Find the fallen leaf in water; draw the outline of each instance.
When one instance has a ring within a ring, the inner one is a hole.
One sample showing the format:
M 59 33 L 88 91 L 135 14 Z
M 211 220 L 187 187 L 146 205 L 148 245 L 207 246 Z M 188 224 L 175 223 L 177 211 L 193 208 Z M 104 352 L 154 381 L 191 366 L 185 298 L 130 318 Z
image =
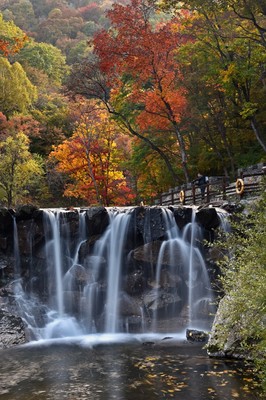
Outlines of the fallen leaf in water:
M 243 380 L 248 382 L 252 382 L 254 380 L 251 378 L 243 378 Z
M 157 375 L 155 374 L 148 374 L 147 377 L 152 379 L 157 377 Z

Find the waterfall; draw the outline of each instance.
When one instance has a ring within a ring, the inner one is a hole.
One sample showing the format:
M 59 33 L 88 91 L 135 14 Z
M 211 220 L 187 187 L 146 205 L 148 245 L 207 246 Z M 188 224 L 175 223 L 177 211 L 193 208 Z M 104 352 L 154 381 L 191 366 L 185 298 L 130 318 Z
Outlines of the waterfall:
M 217 214 L 220 220 L 220 226 L 223 232 L 228 233 L 231 231 L 231 227 L 230 223 L 228 219 L 228 214 L 225 212 L 221 210 L 217 210 Z
M 195 209 L 192 209 L 192 214 L 191 223 L 187 224 L 183 233 L 183 239 L 186 243 L 187 247 L 187 253 L 189 254 L 187 267 L 189 271 L 187 282 L 188 288 L 188 319 L 190 327 L 196 327 L 199 322 L 200 318 L 201 309 L 211 309 L 212 307 L 213 298 L 210 279 L 208 274 L 203 256 L 199 247 L 202 243 L 203 238 L 202 231 L 200 227 L 195 220 L 196 218 L 196 214 Z
M 31 293 L 32 289 L 24 296 L 22 292 L 31 285 L 18 286 L 18 295 L 28 315 L 26 319 L 34 332 L 37 339 L 45 339 L 88 334 L 106 334 L 139 332 L 162 333 L 171 333 L 183 331 L 185 326 L 197 328 L 204 312 L 212 300 L 211 286 L 203 255 L 203 237 L 202 230 L 195 220 L 196 211 L 192 210 L 190 222 L 186 223 L 182 229 L 177 226 L 173 210 L 166 208 L 144 208 L 106 209 L 106 224 L 95 233 L 91 232 L 90 213 L 86 210 L 43 210 L 43 227 L 45 243 L 40 242 L 37 255 L 35 239 L 31 237 L 28 246 L 31 279 L 43 280 L 40 286 L 44 293 Z M 16 276 L 21 257 L 18 251 L 19 234 L 14 221 L 14 253 L 18 262 L 15 267 Z M 41 257 L 41 277 L 36 276 L 36 258 Z M 38 323 L 40 316 L 31 320 L 31 315 L 39 308 L 42 312 L 42 322 Z
M 188 299 L 189 323 L 192 324 L 193 312 L 193 301 L 194 283 L 196 283 L 196 279 L 197 277 L 194 265 L 196 256 L 198 254 L 195 249 L 196 226 L 195 221 L 195 210 L 192 210 L 192 217 L 191 224 L 187 224 L 190 229 L 189 248 L 189 267 L 188 265 L 189 270 L 188 289 L 189 292 Z
M 171 308 L 171 313 L 169 313 L 169 304 L 167 314 L 174 317 L 177 316 L 180 305 L 178 301 L 180 295 L 183 304 L 186 304 L 188 312 L 187 318 L 187 322 L 190 327 L 197 327 L 200 317 L 202 303 L 206 303 L 210 304 L 212 301 L 212 293 L 210 281 L 204 260 L 201 252 L 198 246 L 202 243 L 202 234 L 201 229 L 195 221 L 196 212 L 192 208 L 191 222 L 186 225 L 182 232 L 177 227 L 174 220 L 173 215 L 169 209 L 163 209 L 162 213 L 166 228 L 166 239 L 162 242 L 159 253 L 156 266 L 156 273 L 154 295 L 156 299 L 155 309 L 153 323 L 153 330 L 156 330 L 158 325 L 159 302 L 161 297 L 168 295 Z M 166 279 L 170 280 L 173 276 L 180 277 L 179 286 L 187 286 L 179 291 L 179 295 L 177 297 L 177 287 L 173 285 L 171 291 L 162 288 L 167 285 L 162 282 L 162 274 L 164 268 Z M 176 318 L 175 329 L 178 329 L 178 321 Z M 169 298 L 172 294 L 173 299 Z
M 49 227 L 51 230 L 51 238 L 47 240 L 46 249 L 46 255 L 48 260 L 51 260 L 51 264 L 53 265 L 55 273 L 56 291 L 57 309 L 59 317 L 63 317 L 64 312 L 63 293 L 63 283 L 62 279 L 63 275 L 62 264 L 62 257 L 61 246 L 65 246 L 60 239 L 60 212 L 54 212 L 47 210 L 44 215 L 45 217 L 46 232 L 49 232 Z
M 21 276 L 20 254 L 19 246 L 19 242 L 17 224 L 16 219 L 13 215 L 13 242 L 14 264 L 14 274 L 15 278 L 19 279 Z
M 109 333 L 117 332 L 118 326 L 118 308 L 119 296 L 120 274 L 121 269 L 122 265 L 122 260 L 124 244 L 126 236 L 129 219 L 129 214 L 117 214 L 110 225 L 110 229 L 107 236 L 107 239 L 109 243 L 109 247 L 108 251 L 109 255 L 108 272 L 108 279 L 106 307 L 106 318 L 105 331 Z

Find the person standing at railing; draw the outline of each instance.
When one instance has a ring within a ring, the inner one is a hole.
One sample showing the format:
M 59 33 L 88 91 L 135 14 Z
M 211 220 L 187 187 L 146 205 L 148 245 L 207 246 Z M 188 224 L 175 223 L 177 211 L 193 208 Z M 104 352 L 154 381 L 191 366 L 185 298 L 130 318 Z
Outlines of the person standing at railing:
M 198 173 L 198 178 L 191 182 L 197 185 L 200 189 L 201 193 L 201 197 L 203 201 L 205 196 L 205 191 L 209 181 L 207 176 L 200 173 Z

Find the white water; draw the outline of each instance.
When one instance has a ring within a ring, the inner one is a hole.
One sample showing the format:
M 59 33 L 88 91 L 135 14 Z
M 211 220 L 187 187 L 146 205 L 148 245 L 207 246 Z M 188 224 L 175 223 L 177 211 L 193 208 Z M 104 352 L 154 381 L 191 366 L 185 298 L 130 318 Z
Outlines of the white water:
M 21 273 L 20 258 L 19 243 L 17 225 L 16 220 L 13 216 L 13 223 L 14 241 L 14 250 L 13 248 L 14 256 L 14 272 L 15 278 L 20 278 Z
M 109 255 L 108 274 L 108 279 L 106 307 L 106 315 L 105 332 L 113 333 L 118 331 L 118 307 L 119 295 L 120 275 L 122 264 L 122 259 L 124 246 L 127 230 L 129 219 L 129 214 L 117 214 L 110 225 L 110 228 L 107 234 L 106 240 L 109 242 L 108 251 Z
M 39 339 L 50 339 L 68 337 L 75 337 L 86 334 L 92 335 L 101 333 L 112 334 L 126 332 L 130 332 L 130 323 L 138 324 L 138 332 L 161 332 L 159 321 L 162 312 L 160 298 L 165 296 L 170 299 L 163 308 L 163 318 L 168 317 L 175 322 L 169 332 L 179 332 L 185 328 L 179 326 L 176 317 L 180 311 L 180 303 L 188 308 L 188 317 L 187 326 L 197 328 L 196 323 L 199 318 L 198 312 L 203 304 L 208 303 L 211 298 L 211 293 L 208 275 L 202 255 L 198 245 L 202 239 L 200 230 L 193 217 L 191 223 L 186 226 L 182 233 L 177 226 L 172 211 L 162 208 L 162 216 L 165 226 L 165 238 L 162 242 L 158 256 L 154 277 L 155 281 L 154 289 L 151 290 L 154 301 L 153 313 L 148 315 L 144 304 L 138 303 L 127 294 L 122 286 L 122 279 L 125 279 L 127 259 L 130 253 L 126 254 L 125 243 L 132 210 L 120 212 L 113 210 L 108 210 L 110 223 L 106 230 L 95 243 L 92 251 L 88 254 L 87 243 L 86 212 L 79 212 L 77 216 L 78 220 L 78 233 L 75 239 L 71 238 L 69 222 L 67 218 L 67 211 L 49 210 L 44 211 L 44 221 L 46 236 L 46 243 L 45 247 L 47 266 L 47 274 L 49 293 L 48 307 L 45 325 L 37 329 L 35 324 L 29 323 L 35 332 L 35 337 Z M 144 225 L 144 244 L 151 240 L 151 224 L 149 210 L 146 211 Z M 132 317 L 120 313 L 120 304 L 126 304 L 129 308 L 133 306 Z M 87 255 L 82 266 L 80 259 L 83 244 Z M 177 281 L 172 284 L 171 280 L 177 276 Z M 152 261 L 150 266 L 146 266 L 152 273 Z M 162 330 L 168 332 L 167 323 Z M 29 318 L 25 318 L 29 321 L 31 313 L 29 305 Z M 27 301 L 22 306 L 27 309 Z M 166 275 L 166 283 L 163 282 Z
M 60 231 L 60 222 L 59 220 L 60 216 L 60 212 L 54 212 L 47 210 L 45 213 L 45 223 L 47 227 L 48 233 L 51 227 L 52 234 L 51 239 L 47 241 L 46 248 L 46 254 L 49 261 L 50 259 L 55 271 L 56 293 L 56 299 L 58 315 L 61 319 L 64 313 L 63 292 L 63 285 L 62 256 L 61 250 Z
M 162 291 L 161 287 L 162 269 L 166 258 L 170 274 L 177 275 L 180 273 L 180 265 L 183 270 L 188 291 L 187 298 L 188 317 L 187 324 L 190 328 L 199 328 L 197 325 L 200 319 L 200 306 L 202 301 L 207 304 L 211 304 L 213 300 L 211 286 L 208 274 L 204 260 L 198 245 L 202 244 L 202 236 L 200 228 L 195 221 L 195 210 L 192 210 L 192 215 L 191 222 L 185 226 L 183 232 L 180 232 L 175 224 L 173 215 L 170 210 L 166 209 L 162 211 L 166 227 L 166 235 L 167 239 L 162 243 L 159 254 L 156 267 L 155 287 L 156 297 L 159 298 Z M 153 329 L 156 332 L 158 320 L 158 311 L 154 312 Z M 173 304 L 172 312 L 175 316 L 177 304 Z

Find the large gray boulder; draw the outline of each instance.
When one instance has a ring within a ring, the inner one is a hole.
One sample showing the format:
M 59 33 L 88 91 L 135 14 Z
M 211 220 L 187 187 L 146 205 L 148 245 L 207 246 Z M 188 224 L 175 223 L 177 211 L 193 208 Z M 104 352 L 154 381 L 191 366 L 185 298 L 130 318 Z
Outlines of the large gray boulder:
M 250 357 L 241 344 L 243 342 L 243 338 L 241 336 L 241 329 L 236 324 L 232 324 L 230 311 L 229 310 L 228 305 L 230 302 L 230 298 L 226 295 L 220 302 L 213 323 L 208 342 L 206 347 L 209 356 L 214 357 L 227 357 L 234 358 L 247 359 Z

